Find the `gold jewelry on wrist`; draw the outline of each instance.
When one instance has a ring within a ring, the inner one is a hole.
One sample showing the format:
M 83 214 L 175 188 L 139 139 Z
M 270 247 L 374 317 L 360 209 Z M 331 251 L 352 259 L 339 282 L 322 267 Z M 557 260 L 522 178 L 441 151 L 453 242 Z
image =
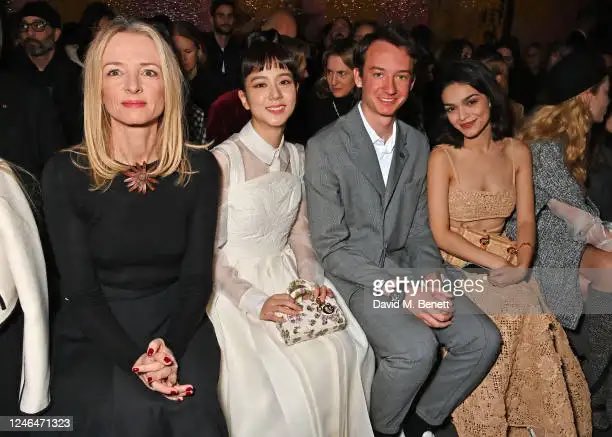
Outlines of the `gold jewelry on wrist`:
M 520 244 L 517 248 L 517 250 L 520 250 L 523 246 L 527 246 L 531 248 L 533 248 L 532 244 L 528 242 L 524 242 Z

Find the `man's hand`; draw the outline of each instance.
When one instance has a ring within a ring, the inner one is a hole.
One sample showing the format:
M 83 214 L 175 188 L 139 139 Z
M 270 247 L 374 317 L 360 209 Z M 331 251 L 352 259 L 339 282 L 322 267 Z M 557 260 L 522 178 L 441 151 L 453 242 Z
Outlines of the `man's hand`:
M 432 328 L 444 328 L 451 325 L 454 313 L 453 306 L 453 294 L 443 292 L 440 288 L 440 275 L 433 273 L 425 276 L 415 293 L 410 294 L 406 293 L 405 299 L 408 306 L 416 317 L 423 321 L 426 325 Z

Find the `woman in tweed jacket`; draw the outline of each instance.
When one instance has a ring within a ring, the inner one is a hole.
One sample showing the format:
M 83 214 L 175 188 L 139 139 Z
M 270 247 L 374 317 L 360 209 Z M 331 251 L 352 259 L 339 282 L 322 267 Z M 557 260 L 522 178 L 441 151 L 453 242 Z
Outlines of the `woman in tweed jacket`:
M 612 254 L 573 238 L 571 229 L 563 219 L 554 215 L 548 203 L 554 199 L 598 217 L 598 209 L 587 196 L 585 191 L 586 173 L 586 153 L 587 139 L 592 123 L 602 121 L 608 105 L 609 80 L 601 57 L 588 53 L 573 53 L 557 64 L 550 72 L 546 96 L 547 105 L 541 106 L 527 121 L 519 134 L 520 139 L 531 145 L 533 158 L 535 195 L 535 210 L 537 218 L 537 248 L 533 267 L 545 268 L 538 273 L 547 303 L 566 328 L 576 329 L 583 310 L 583 299 L 578 285 L 579 273 L 584 275 L 594 289 L 612 292 L 612 283 L 606 282 L 603 273 L 606 267 L 612 268 Z M 505 231 L 512 236 L 516 233 L 516 219 L 512 218 Z
M 519 138 L 532 146 L 533 168 L 537 225 L 537 244 L 534 265 L 546 302 L 564 326 L 584 336 L 589 346 L 582 367 L 592 390 L 604 383 L 606 376 L 605 370 L 612 358 L 612 315 L 604 313 L 612 313 L 612 253 L 599 249 L 583 238 L 577 238 L 574 223 L 568 223 L 567 217 L 558 217 L 557 206 L 572 207 L 596 220 L 599 216 L 598 207 L 586 196 L 585 183 L 587 178 L 586 151 L 589 133 L 593 122 L 602 122 L 608 103 L 609 82 L 603 61 L 599 55 L 584 52 L 569 54 L 551 70 L 547 85 L 546 105 L 539 108 L 522 127 Z M 514 217 L 507 226 L 506 233 L 513 238 L 516 233 L 517 223 Z M 589 284 L 586 303 L 580 286 L 580 282 Z M 586 315 L 581 322 L 583 311 Z

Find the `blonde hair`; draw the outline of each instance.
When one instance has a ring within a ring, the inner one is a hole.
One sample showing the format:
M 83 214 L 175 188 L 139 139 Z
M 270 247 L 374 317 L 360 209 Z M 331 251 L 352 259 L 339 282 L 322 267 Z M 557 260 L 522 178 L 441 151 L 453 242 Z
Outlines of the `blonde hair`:
M 113 179 L 129 167 L 116 161 L 111 156 L 111 146 L 110 117 L 103 104 L 102 95 L 103 66 L 102 62 L 103 54 L 112 38 L 119 33 L 131 33 L 145 35 L 153 41 L 161 60 L 160 64 L 164 89 L 164 110 L 159 122 L 156 149 L 159 159 L 150 171 L 151 176 L 167 176 L 175 172 L 179 174 L 178 183 L 185 185 L 192 173 L 186 150 L 188 146 L 184 143 L 183 124 L 183 76 L 177 60 L 171 48 L 153 27 L 142 22 L 118 18 L 95 38 L 88 50 L 84 65 L 84 142 L 72 150 L 78 156 L 86 157 L 86 164 L 73 158 L 75 165 L 89 170 L 92 182 L 92 190 L 106 190 Z
M 564 157 L 565 165 L 578 183 L 584 186 L 587 178 L 587 153 L 588 137 L 592 124 L 592 117 L 588 106 L 580 97 L 576 96 L 557 105 L 547 105 L 540 108 L 525 121 L 519 132 L 518 138 L 527 143 L 543 140 L 561 141 L 564 145 Z

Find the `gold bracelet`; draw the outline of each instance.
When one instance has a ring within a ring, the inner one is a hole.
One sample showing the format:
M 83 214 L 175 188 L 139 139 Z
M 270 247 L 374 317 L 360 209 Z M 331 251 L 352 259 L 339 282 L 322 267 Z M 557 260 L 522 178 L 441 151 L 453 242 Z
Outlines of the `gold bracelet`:
M 517 248 L 517 250 L 520 250 L 523 246 L 527 246 L 531 248 L 533 248 L 532 244 L 528 242 L 524 242 L 520 244 Z

